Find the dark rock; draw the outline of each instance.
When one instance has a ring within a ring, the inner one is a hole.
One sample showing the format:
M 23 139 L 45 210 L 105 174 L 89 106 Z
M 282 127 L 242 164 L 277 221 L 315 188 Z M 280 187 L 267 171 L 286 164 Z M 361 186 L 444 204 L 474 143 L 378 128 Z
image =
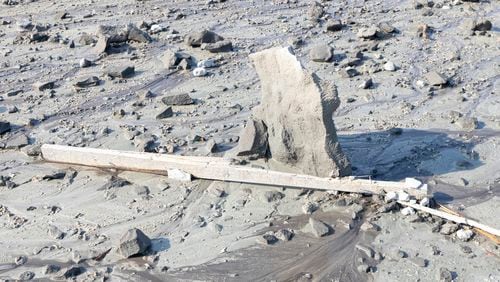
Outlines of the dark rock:
M 279 240 L 272 234 L 267 234 L 267 233 L 257 238 L 257 241 L 262 244 L 270 245 L 275 243 Z
M 53 274 L 59 272 L 61 269 L 61 267 L 57 265 L 51 264 L 50 264 L 46 266 L 44 270 L 44 274 Z
M 143 255 L 149 248 L 151 244 L 151 241 L 149 237 L 145 235 L 142 231 L 136 228 L 134 228 L 129 230 L 124 234 L 120 240 L 120 243 L 117 252 L 125 258 L 128 258 L 135 255 Z
M 253 120 L 248 121 L 240 136 L 238 145 L 236 151 L 236 156 L 253 156 L 257 158 L 264 157 L 267 155 L 268 146 L 267 137 L 267 129 L 262 121 L 258 121 L 251 119 Z
M 143 31 L 133 24 L 130 22 L 127 26 L 127 36 L 128 40 L 143 43 L 148 43 L 152 41 L 152 39 L 147 32 Z
M 47 175 L 42 176 L 42 180 L 51 180 L 62 179 L 66 176 L 66 172 L 64 171 L 57 171 L 50 174 L 45 174 Z
M 293 230 L 285 228 L 283 229 L 281 229 L 275 232 L 275 236 L 280 240 L 285 241 L 290 241 L 294 235 L 294 234 Z
M 475 31 L 488 31 L 492 29 L 492 25 L 491 21 L 487 20 L 482 20 L 478 21 L 473 21 L 472 26 L 472 30 Z
M 326 23 L 326 30 L 334 32 L 342 30 L 343 26 L 340 20 L 331 20 Z
M 217 144 L 214 139 L 210 139 L 210 141 L 209 139 L 206 145 L 206 148 L 209 153 L 214 153 L 216 152 L 218 147 Z
M 32 280 L 35 276 L 35 273 L 31 271 L 26 271 L 22 273 L 21 273 L 19 277 L 19 280 L 24 281 Z
M 189 94 L 185 93 L 184 94 L 180 94 L 176 95 L 168 96 L 162 98 L 162 102 L 167 105 L 189 105 L 194 103 L 194 102 L 190 96 Z
M 286 196 L 282 193 L 278 191 L 267 191 L 262 194 L 262 201 L 268 203 L 277 201 L 285 197 Z
M 64 270 L 63 277 L 63 278 L 70 279 L 78 276 L 84 273 L 86 270 L 84 267 L 80 266 L 72 266 Z
M 231 41 L 226 40 L 222 40 L 215 43 L 205 43 L 201 45 L 202 50 L 206 50 L 212 53 L 229 52 L 230 52 L 233 50 L 233 46 Z
M 437 277 L 437 280 L 440 282 L 452 282 L 453 280 L 453 276 L 451 272 L 447 268 L 441 267 L 439 270 Z
M 7 132 L 11 131 L 11 126 L 9 122 L 0 121 L 0 135 L 2 135 Z
M 173 116 L 173 112 L 172 107 L 167 107 L 166 109 L 161 112 L 161 113 L 156 116 L 156 119 L 162 119 L 169 118 Z
M 94 76 L 90 76 L 86 78 L 81 78 L 74 82 L 73 86 L 77 88 L 84 88 L 88 87 L 97 86 L 100 84 L 100 80 L 98 77 Z
M 135 73 L 135 67 L 133 66 L 117 66 L 113 67 L 110 67 L 106 72 L 107 75 L 113 78 L 128 78 L 132 77 Z
M 204 30 L 200 32 L 194 32 L 186 36 L 185 41 L 185 42 L 188 46 L 195 47 L 199 47 L 204 43 L 215 43 L 223 40 L 225 39 L 212 31 Z
M 43 91 L 55 88 L 55 81 L 42 82 L 38 81 L 40 82 L 35 82 L 33 85 L 33 89 L 37 91 Z

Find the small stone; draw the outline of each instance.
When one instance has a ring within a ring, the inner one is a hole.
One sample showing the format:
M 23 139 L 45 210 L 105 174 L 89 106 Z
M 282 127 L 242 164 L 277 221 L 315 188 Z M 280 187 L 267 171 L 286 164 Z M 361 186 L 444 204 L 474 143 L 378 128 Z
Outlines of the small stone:
M 283 228 L 285 229 L 281 229 L 277 231 L 276 231 L 275 235 L 279 240 L 286 241 L 290 241 L 294 234 L 294 233 L 291 229 Z
M 262 199 L 263 201 L 268 203 L 277 201 L 282 199 L 286 196 L 284 194 L 278 191 L 267 191 L 262 194 Z
M 406 258 L 408 256 L 406 252 L 402 250 L 396 250 L 394 254 L 394 257 L 397 258 Z
M 127 36 L 128 40 L 143 43 L 148 43 L 152 41 L 152 39 L 147 32 L 143 31 L 133 24 L 130 22 L 127 26 Z
M 172 107 L 167 107 L 166 109 L 161 112 L 161 113 L 156 116 L 156 119 L 163 119 L 173 117 L 173 111 Z
M 464 130 L 468 131 L 472 131 L 478 128 L 479 127 L 479 123 L 476 117 L 461 117 L 455 122 L 458 126 Z
M 267 233 L 263 235 L 258 237 L 257 240 L 257 242 L 262 244 L 269 245 L 276 243 L 279 240 L 272 234 L 267 234 Z
M 447 84 L 448 82 L 447 78 L 444 77 L 444 76 L 437 72 L 433 71 L 432 71 L 425 74 L 424 77 L 431 86 L 442 86 Z
M 330 46 L 325 44 L 321 44 L 313 47 L 310 51 L 309 55 L 311 60 L 315 62 L 326 62 L 330 61 L 333 56 L 333 48 Z
M 11 131 L 11 126 L 9 122 L 1 121 L 0 122 L 0 135 L 2 135 L 7 132 Z
M 326 30 L 329 31 L 336 32 L 342 30 L 343 26 L 340 20 L 331 20 L 326 23 Z
M 205 68 L 198 67 L 194 69 L 193 72 L 192 72 L 195 77 L 199 77 L 206 76 L 207 74 L 207 72 Z
M 404 216 L 414 215 L 415 214 L 415 210 L 413 208 L 409 207 L 406 207 L 402 209 L 401 212 Z
M 40 82 L 35 82 L 33 85 L 33 89 L 37 91 L 43 91 L 55 88 L 55 81 L 42 82 L 38 81 Z
M 394 63 L 390 61 L 389 61 L 384 64 L 384 68 L 386 71 L 390 71 L 392 72 L 396 70 L 396 67 Z
M 213 43 L 205 43 L 201 45 L 201 49 L 204 50 L 208 51 L 212 53 L 230 52 L 233 50 L 233 46 L 231 41 L 225 40 L 221 41 L 220 41 Z
M 398 194 L 398 200 L 401 201 L 408 202 L 410 199 L 410 195 L 407 193 L 403 191 L 399 191 Z
M 135 186 L 134 189 L 135 193 L 140 196 L 146 196 L 150 194 L 150 191 L 148 187 L 143 185 L 139 186 Z
M 370 247 L 364 245 L 358 244 L 356 244 L 355 247 L 358 250 L 363 253 L 369 258 L 373 258 L 375 254 L 374 250 Z
M 26 271 L 22 273 L 21 273 L 19 277 L 19 280 L 24 281 L 32 280 L 35 276 L 35 273 L 31 271 Z
M 440 229 L 440 233 L 444 235 L 449 235 L 453 233 L 458 230 L 458 225 L 454 223 L 449 222 L 444 224 L 443 224 Z
M 149 248 L 151 244 L 151 239 L 140 230 L 135 228 L 129 230 L 124 234 L 120 240 L 119 246 L 117 251 L 122 257 L 127 258 L 136 255 L 143 255 Z
M 63 272 L 62 277 L 66 279 L 74 278 L 75 277 L 80 275 L 85 272 L 86 269 L 84 267 L 80 266 L 72 266 L 64 270 L 62 270 Z
M 44 270 L 44 274 L 48 275 L 49 274 L 53 274 L 59 272 L 61 269 L 61 267 L 57 265 L 51 264 L 50 264 L 46 266 Z
M 367 39 L 373 39 L 376 37 L 378 30 L 378 28 L 376 27 L 370 27 L 368 28 L 363 28 L 359 29 L 359 30 L 356 35 L 357 35 L 358 38 Z
M 461 229 L 456 232 L 456 234 L 457 238 L 465 242 L 470 240 L 474 234 L 472 230 L 467 229 Z
M 373 81 L 370 77 L 369 79 L 364 80 L 358 87 L 362 89 L 368 89 L 372 87 L 373 85 Z
M 313 218 L 309 218 L 309 225 L 313 234 L 317 237 L 322 237 L 327 235 L 330 233 L 330 229 L 328 225 L 327 225 L 321 221 Z
M 93 63 L 89 60 L 85 58 L 82 58 L 79 63 L 80 67 L 82 68 L 86 68 L 91 66 L 92 64 Z
M 303 210 L 304 214 L 311 214 L 318 209 L 318 207 L 317 203 L 311 202 L 306 202 L 302 207 L 302 212 Z
M 416 266 L 421 267 L 422 267 L 422 268 L 427 266 L 427 260 L 424 259 L 419 257 L 414 257 L 409 260 Z
M 107 75 L 110 77 L 115 78 L 128 78 L 132 77 L 135 73 L 135 67 L 133 66 L 115 66 L 107 69 L 106 74 Z
M 60 230 L 60 229 L 53 225 L 49 225 L 49 227 L 48 232 L 51 237 L 55 239 L 63 239 L 65 235 L 65 233 Z
M 398 200 L 398 194 L 396 192 L 392 191 L 391 191 L 387 193 L 384 198 L 385 202 L 387 203 Z
M 481 20 L 477 21 L 473 21 L 472 28 L 470 28 L 474 31 L 488 31 L 492 29 L 492 25 L 491 21 L 487 20 Z
M 214 32 L 206 30 L 202 30 L 201 32 L 194 32 L 186 36 L 185 41 L 185 42 L 188 46 L 195 47 L 199 47 L 204 43 L 216 43 L 216 42 L 224 40 L 225 39 L 221 36 L 220 36 Z
M 96 76 L 91 76 L 84 78 L 80 78 L 75 81 L 73 85 L 74 87 L 79 88 L 85 88 L 94 86 L 98 86 L 100 83 L 100 79 Z
M 362 264 L 357 267 L 358 272 L 363 273 L 367 273 L 370 269 L 370 267 L 369 266 L 365 264 Z
M 441 267 L 439 270 L 437 277 L 437 280 L 440 282 L 451 282 L 453 281 L 453 277 L 451 271 L 450 272 L 447 268 Z
M 180 94 L 176 95 L 168 96 L 162 98 L 162 102 L 167 105 L 189 105 L 194 103 L 193 99 L 191 98 L 189 94 L 185 93 L 184 94 Z
M 16 265 L 23 265 L 27 262 L 28 258 L 25 256 L 20 256 L 16 257 L 14 261 Z
M 206 148 L 209 153 L 215 153 L 217 150 L 217 144 L 214 139 L 210 139 L 210 141 L 209 139 L 206 145 Z

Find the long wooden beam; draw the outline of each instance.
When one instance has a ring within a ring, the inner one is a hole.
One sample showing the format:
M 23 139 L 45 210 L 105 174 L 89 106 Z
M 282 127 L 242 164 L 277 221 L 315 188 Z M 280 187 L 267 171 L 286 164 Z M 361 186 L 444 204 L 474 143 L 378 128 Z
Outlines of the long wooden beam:
M 425 184 L 420 186 L 418 181 L 414 179 L 408 179 L 404 182 L 380 181 L 365 179 L 357 179 L 352 177 L 338 178 L 327 178 L 268 170 L 236 165 L 232 165 L 230 161 L 222 158 L 208 157 L 195 157 L 133 152 L 101 149 L 44 144 L 41 148 L 43 159 L 49 162 L 62 163 L 95 167 L 147 172 L 166 175 L 168 170 L 177 169 L 192 175 L 196 178 L 223 181 L 297 188 L 301 188 L 373 194 L 382 194 L 392 191 L 396 192 L 403 191 L 418 198 L 426 197 L 428 193 Z
M 500 236 L 500 230 L 491 227 L 483 224 L 471 219 L 441 211 L 427 207 L 416 204 L 408 203 L 409 202 L 398 201 L 399 204 L 410 207 L 417 210 L 423 211 L 430 214 L 458 223 L 467 225 L 478 228 L 496 236 Z

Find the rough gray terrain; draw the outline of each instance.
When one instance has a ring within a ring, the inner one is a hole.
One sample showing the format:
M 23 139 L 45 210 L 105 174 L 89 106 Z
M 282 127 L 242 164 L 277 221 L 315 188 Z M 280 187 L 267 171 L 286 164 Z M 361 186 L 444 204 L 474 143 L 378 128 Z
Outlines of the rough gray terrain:
M 421 0 L 352 1 L 266 0 L 84 1 L 8 0 L 0 2 L 0 244 L 0 280 L 59 279 L 130 281 L 272 281 L 500 281 L 500 252 L 496 243 L 473 230 L 471 239 L 468 229 L 418 212 L 403 215 L 396 203 L 377 197 L 204 181 L 178 182 L 157 175 L 48 164 L 39 159 L 39 145 L 47 143 L 183 155 L 222 156 L 237 146 L 240 133 L 261 98 L 261 83 L 248 55 L 273 47 L 291 46 L 305 69 L 336 85 L 340 104 L 333 116 L 341 148 L 351 162 L 353 175 L 384 180 L 400 180 L 412 176 L 429 184 L 437 201 L 452 209 L 498 229 L 500 198 L 500 52 L 499 48 L 500 6 L 498 1 Z M 117 251 L 122 236 L 135 227 L 151 239 L 147 249 L 139 247 L 139 253 L 127 259 Z M 322 222 L 330 230 L 323 237 L 311 228 L 310 217 Z

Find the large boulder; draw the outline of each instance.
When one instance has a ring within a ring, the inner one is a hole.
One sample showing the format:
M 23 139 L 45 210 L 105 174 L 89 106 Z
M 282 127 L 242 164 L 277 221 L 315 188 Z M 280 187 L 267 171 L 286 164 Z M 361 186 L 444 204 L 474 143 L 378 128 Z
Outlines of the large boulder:
M 307 174 L 325 177 L 337 177 L 349 175 L 351 171 L 351 166 L 338 141 L 333 119 L 333 113 L 338 107 L 340 103 L 335 86 L 329 82 L 321 81 L 315 74 L 305 70 L 295 56 L 290 48 L 278 48 L 269 49 L 250 55 L 261 82 L 262 92 L 261 105 L 254 110 L 254 120 L 262 121 L 267 129 L 266 131 L 269 149 L 269 153 L 273 159 Z

